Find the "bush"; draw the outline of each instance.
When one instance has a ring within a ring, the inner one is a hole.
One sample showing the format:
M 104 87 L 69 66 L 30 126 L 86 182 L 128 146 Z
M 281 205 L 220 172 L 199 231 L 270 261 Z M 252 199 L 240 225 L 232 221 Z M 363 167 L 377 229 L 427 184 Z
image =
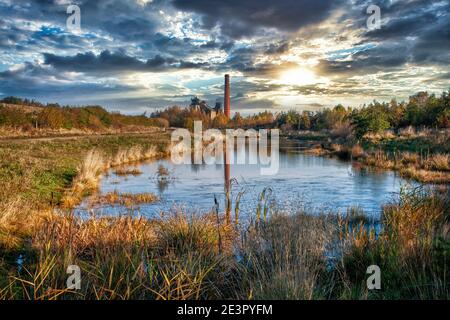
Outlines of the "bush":
M 13 127 L 22 127 L 28 125 L 32 123 L 31 115 L 30 115 L 23 111 L 17 108 L 5 107 L 0 107 L 0 125 L 7 125 Z
M 53 129 L 57 129 L 63 127 L 65 119 L 63 112 L 60 108 L 52 107 L 45 107 L 38 116 L 38 122 L 39 126 L 44 127 L 48 127 Z

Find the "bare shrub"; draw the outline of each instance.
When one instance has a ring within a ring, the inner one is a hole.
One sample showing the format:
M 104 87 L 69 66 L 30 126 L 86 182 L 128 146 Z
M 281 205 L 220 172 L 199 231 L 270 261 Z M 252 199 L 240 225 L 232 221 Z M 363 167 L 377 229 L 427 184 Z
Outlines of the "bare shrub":
M 343 138 L 347 138 L 352 136 L 353 131 L 353 127 L 349 121 L 343 121 L 343 122 L 336 124 L 330 133 L 333 138 L 339 138 L 339 137 Z

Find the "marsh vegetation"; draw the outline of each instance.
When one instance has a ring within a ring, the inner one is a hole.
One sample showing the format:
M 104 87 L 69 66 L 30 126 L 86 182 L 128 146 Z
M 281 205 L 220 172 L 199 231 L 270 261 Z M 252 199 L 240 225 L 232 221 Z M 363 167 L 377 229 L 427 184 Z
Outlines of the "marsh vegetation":
M 2 284 L 1 297 L 7 299 L 235 299 L 307 299 L 428 298 L 448 299 L 448 293 L 448 199 L 438 194 L 413 193 L 403 193 L 398 202 L 390 204 L 383 211 L 383 231 L 377 235 L 373 225 L 333 215 L 311 215 L 299 209 L 289 214 L 276 212 L 266 219 L 256 219 L 245 229 L 238 229 L 234 223 L 227 224 L 221 215 L 218 220 L 215 215 L 187 216 L 181 212 L 158 219 L 125 217 L 80 219 L 69 214 L 49 213 L 45 216 L 35 217 L 35 229 L 30 233 L 31 245 L 21 248 L 22 261 L 18 269 L 15 253 L 20 247 L 10 248 L 2 258 Z M 65 285 L 67 263 L 79 265 L 83 269 L 81 290 L 68 290 Z M 382 269 L 382 291 L 368 291 L 366 285 L 366 267 L 375 263 Z

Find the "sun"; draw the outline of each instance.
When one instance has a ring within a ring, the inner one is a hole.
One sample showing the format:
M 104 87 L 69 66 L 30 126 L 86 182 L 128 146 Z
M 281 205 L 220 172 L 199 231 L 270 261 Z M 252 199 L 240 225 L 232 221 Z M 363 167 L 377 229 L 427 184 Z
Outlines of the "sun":
M 295 69 L 290 69 L 285 71 L 280 74 L 279 81 L 281 84 L 292 85 L 303 85 L 312 84 L 316 83 L 319 80 L 314 73 L 307 69 L 303 68 L 293 68 Z

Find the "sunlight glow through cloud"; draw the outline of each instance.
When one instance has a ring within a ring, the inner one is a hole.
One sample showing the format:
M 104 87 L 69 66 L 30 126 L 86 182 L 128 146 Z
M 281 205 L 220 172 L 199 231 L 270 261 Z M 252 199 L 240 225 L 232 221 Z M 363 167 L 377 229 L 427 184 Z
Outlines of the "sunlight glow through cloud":
M 356 107 L 373 100 L 405 99 L 416 91 L 425 89 L 438 94 L 450 86 L 450 37 L 444 32 L 450 28 L 450 3 L 443 1 L 433 3 L 412 1 L 408 6 L 399 6 L 393 2 L 385 3 L 382 13 L 384 21 L 381 30 L 367 31 L 365 9 L 370 1 L 340 0 L 320 3 L 315 0 L 301 0 L 290 6 L 276 5 L 265 11 L 266 0 L 250 0 L 239 3 L 218 2 L 213 5 L 206 1 L 177 0 L 163 1 L 142 0 L 76 1 L 81 8 L 82 34 L 75 34 L 66 30 L 66 0 L 43 1 L 31 0 L 16 2 L 0 0 L 0 87 L 2 94 L 38 99 L 44 102 L 79 103 L 95 101 L 109 108 L 119 107 L 129 113 L 153 106 L 162 108 L 176 104 L 186 106 L 192 95 L 198 95 L 212 104 L 221 95 L 224 73 L 231 74 L 233 109 L 248 112 L 269 108 L 279 109 L 302 108 L 311 104 L 332 106 L 340 103 Z
M 315 74 L 309 70 L 302 68 L 298 68 L 292 69 L 282 72 L 280 77 L 278 81 L 280 84 L 293 85 L 302 85 L 313 84 L 319 82 L 319 81 Z

